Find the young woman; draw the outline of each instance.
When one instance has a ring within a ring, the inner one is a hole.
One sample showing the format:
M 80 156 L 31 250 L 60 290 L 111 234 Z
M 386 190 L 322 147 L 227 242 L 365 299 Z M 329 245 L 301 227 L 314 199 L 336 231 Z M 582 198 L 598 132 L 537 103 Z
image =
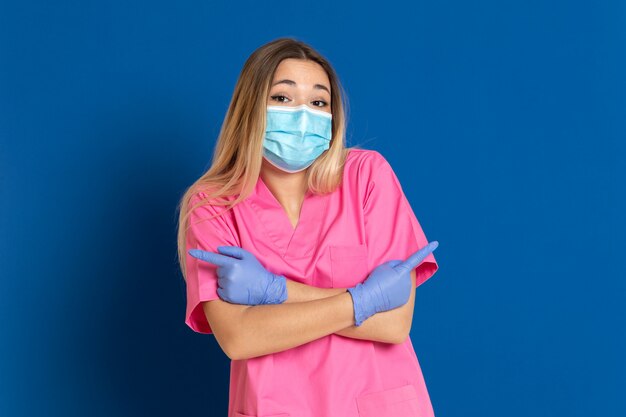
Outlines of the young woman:
M 345 147 L 345 102 L 337 75 L 326 59 L 308 45 L 292 38 L 280 38 L 260 47 L 248 58 L 240 75 L 217 142 L 210 169 L 184 192 L 179 208 L 178 256 L 187 288 L 186 324 L 197 333 L 212 333 L 231 362 L 229 417 L 385 417 L 434 416 L 428 393 L 409 335 L 413 313 L 414 290 L 439 269 L 432 253 L 438 242 L 429 244 L 389 163 L 378 151 Z

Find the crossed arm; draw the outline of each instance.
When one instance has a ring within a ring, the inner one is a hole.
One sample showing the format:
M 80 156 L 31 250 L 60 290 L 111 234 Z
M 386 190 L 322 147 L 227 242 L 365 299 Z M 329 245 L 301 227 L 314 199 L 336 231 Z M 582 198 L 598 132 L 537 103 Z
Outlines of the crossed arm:
M 415 269 L 411 270 L 412 290 L 409 299 L 406 304 L 398 308 L 374 314 L 366 320 L 359 326 L 352 325 L 334 333 L 342 336 L 360 339 L 371 340 L 389 343 L 401 343 L 409 336 L 412 320 L 414 308 L 415 288 Z M 320 299 L 347 292 L 347 288 L 320 288 L 304 284 L 287 279 L 288 298 L 285 303 L 302 302 Z
M 203 309 L 218 342 L 224 352 L 233 360 L 244 359 L 281 351 L 298 346 L 330 334 L 335 334 L 346 337 L 390 343 L 403 343 L 409 335 L 413 315 L 415 291 L 415 269 L 410 272 L 412 287 L 408 302 L 397 308 L 372 315 L 359 326 L 355 326 L 352 297 L 345 288 L 320 288 L 287 280 L 288 298 L 283 304 L 255 305 L 251 306 L 247 305 L 232 304 L 219 299 L 203 302 Z

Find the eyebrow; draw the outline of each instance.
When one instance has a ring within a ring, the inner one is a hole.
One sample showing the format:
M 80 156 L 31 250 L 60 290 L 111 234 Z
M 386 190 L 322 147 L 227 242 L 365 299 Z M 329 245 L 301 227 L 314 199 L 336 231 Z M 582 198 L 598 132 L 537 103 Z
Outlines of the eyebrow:
M 279 84 L 283 83 L 291 86 L 295 86 L 296 85 L 295 81 L 288 79 L 282 79 L 273 84 L 272 87 L 278 84 Z M 320 84 L 314 84 L 313 88 L 317 89 L 321 89 L 327 91 L 330 95 L 330 92 L 328 88 L 324 85 Z

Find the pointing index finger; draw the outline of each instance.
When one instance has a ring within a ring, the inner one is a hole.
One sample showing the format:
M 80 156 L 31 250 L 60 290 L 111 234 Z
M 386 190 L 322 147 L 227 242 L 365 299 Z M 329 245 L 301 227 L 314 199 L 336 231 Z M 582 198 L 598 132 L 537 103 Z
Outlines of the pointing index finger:
M 213 252 L 206 251 L 198 249 L 191 249 L 187 252 L 192 256 L 203 261 L 211 263 L 220 266 L 224 266 L 228 265 L 234 261 L 234 258 L 228 256 Z
M 405 261 L 395 266 L 395 269 L 401 272 L 409 271 L 413 269 L 417 266 L 431 253 L 438 247 L 438 241 L 431 241 L 428 245 L 409 256 Z

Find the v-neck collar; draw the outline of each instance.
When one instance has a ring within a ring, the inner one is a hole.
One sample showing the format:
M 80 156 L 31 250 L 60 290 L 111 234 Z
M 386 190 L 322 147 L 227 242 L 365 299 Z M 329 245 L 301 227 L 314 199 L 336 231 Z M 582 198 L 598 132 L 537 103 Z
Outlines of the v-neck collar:
M 301 206 L 298 222 L 294 229 L 284 208 L 272 193 L 259 174 L 253 193 L 245 201 L 251 206 L 261 225 L 261 229 L 272 242 L 283 258 L 300 258 L 312 255 L 317 245 L 321 228 L 320 226 L 326 212 L 327 204 L 323 203 L 329 196 L 317 195 L 307 190 Z
M 303 212 L 306 200 L 313 194 L 308 190 L 306 191 L 300 210 L 298 224 L 297 222 L 296 227 L 293 227 L 289 218 L 284 208 L 276 198 L 271 191 L 263 179 L 259 175 L 258 181 L 260 188 L 264 195 L 272 201 L 278 206 L 282 209 L 285 214 L 285 218 L 287 219 L 287 222 L 291 228 L 292 232 L 295 232 L 300 223 L 300 218 Z

